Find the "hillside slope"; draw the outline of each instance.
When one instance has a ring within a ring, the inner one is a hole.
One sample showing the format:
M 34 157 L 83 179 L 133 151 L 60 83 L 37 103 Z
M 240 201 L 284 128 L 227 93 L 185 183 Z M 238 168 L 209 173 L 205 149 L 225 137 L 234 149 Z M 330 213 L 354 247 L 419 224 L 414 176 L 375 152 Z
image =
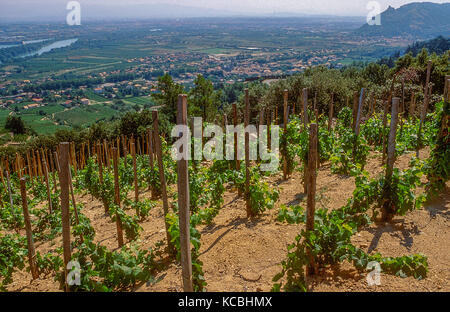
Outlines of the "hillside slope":
M 384 36 L 388 37 L 399 36 L 408 36 L 416 38 L 427 38 L 427 39 L 441 35 L 447 38 L 450 34 L 450 3 L 439 4 L 426 2 L 424 3 L 413 3 L 405 5 L 397 9 L 390 7 L 381 14 L 381 26 L 365 24 L 355 32 L 361 35 L 372 36 Z

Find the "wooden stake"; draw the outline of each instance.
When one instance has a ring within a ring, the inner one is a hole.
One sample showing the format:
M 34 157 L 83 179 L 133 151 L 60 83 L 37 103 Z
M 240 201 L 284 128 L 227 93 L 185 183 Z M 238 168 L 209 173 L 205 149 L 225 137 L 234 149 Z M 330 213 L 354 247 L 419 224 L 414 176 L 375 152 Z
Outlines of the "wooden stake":
M 8 170 L 5 171 L 5 172 L 7 180 L 8 191 L 10 200 L 10 206 L 13 212 L 14 212 L 13 205 L 14 207 L 13 200 L 11 186 L 10 178 Z
M 183 287 L 185 292 L 193 292 L 192 275 L 191 250 L 190 233 L 190 205 L 189 190 L 188 167 L 188 158 L 187 151 L 180 151 L 184 156 L 182 159 L 177 161 L 178 183 L 178 197 L 179 217 L 180 239 L 181 262 L 182 268 Z M 179 95 L 178 100 L 177 121 L 178 125 L 187 125 L 187 95 Z M 180 132 L 180 137 L 182 136 Z
M 43 162 L 44 173 L 44 177 L 46 185 L 48 198 L 49 211 L 50 213 L 51 214 L 53 210 L 52 207 L 52 203 L 51 194 L 49 186 L 48 171 L 47 164 L 45 160 Z
M 245 135 L 245 198 L 247 214 L 247 218 L 253 216 L 252 208 L 250 202 L 250 135 L 246 130 Z M 248 93 L 248 89 L 244 89 L 245 97 L 244 120 L 244 128 L 246 129 L 250 122 L 250 102 Z
M 245 134 L 245 198 L 247 214 L 247 219 L 254 215 L 252 209 L 250 202 L 250 135 L 246 130 Z M 248 89 L 245 89 L 245 98 L 244 121 L 244 128 L 247 129 L 250 122 L 250 103 L 248 93 Z
M 27 150 L 26 154 L 27 160 L 27 167 L 28 177 L 29 175 L 31 182 L 32 187 L 33 185 L 33 172 L 31 170 L 31 163 L 30 158 L 30 154 Z
M 363 88 L 362 87 L 360 95 L 358 108 L 356 121 L 355 128 L 355 133 L 358 137 L 360 130 L 360 124 L 362 112 L 364 100 L 365 94 L 365 89 Z
M 149 134 L 150 129 L 148 127 L 146 135 L 146 154 L 149 155 L 150 155 L 150 132 Z
M 317 90 L 314 94 L 314 97 L 313 110 L 316 110 L 317 108 Z
M 443 100 L 448 102 L 449 100 L 450 102 L 450 75 L 446 75 L 445 77 L 444 88 L 443 96 Z
M 41 179 L 43 174 L 41 163 L 40 155 L 38 151 L 36 151 L 37 158 L 38 168 L 40 180 L 42 181 L 42 179 Z
M 136 150 L 137 150 L 137 154 L 139 155 L 141 154 L 141 150 L 140 139 L 138 136 L 137 141 L 138 142 L 133 142 L 135 145 L 135 153 L 136 155 Z M 137 148 L 136 147 L 137 145 Z
M 372 99 L 369 103 L 369 110 L 368 119 L 370 119 L 372 117 L 375 105 L 374 106 L 375 101 L 375 97 L 373 93 L 372 95 Z
M 275 125 L 279 125 L 278 116 L 278 104 L 276 104 L 275 106 L 274 115 L 275 113 L 274 119 L 274 123 Z
M 52 172 L 56 171 L 56 164 L 53 158 L 53 154 L 51 150 L 48 150 L 48 158 L 50 166 L 50 171 Z
M 293 106 L 292 115 L 295 116 L 296 112 L 296 103 L 297 105 L 296 101 L 293 101 Z
M 16 157 L 15 161 L 16 171 L 18 174 L 19 179 L 23 178 L 22 177 L 21 167 L 20 162 L 20 157 L 17 151 L 16 153 Z
M 317 160 L 317 169 L 319 169 L 321 167 L 320 158 L 318 155 Z M 316 124 L 319 125 L 319 121 L 318 118 L 317 116 L 316 121 Z M 318 109 L 316 109 L 315 111 L 316 117 L 317 115 L 318 116 Z
M 356 92 L 354 92 L 353 103 L 352 116 L 352 129 L 355 133 L 356 126 L 356 124 L 358 109 L 358 93 Z
M 58 172 L 59 175 L 60 172 L 60 166 L 59 162 L 58 153 L 56 152 L 54 152 L 56 167 L 56 168 Z
M 115 194 L 115 204 L 118 206 L 119 210 L 121 206 L 120 193 L 119 179 L 118 172 L 118 161 L 119 163 L 118 154 L 118 149 L 114 147 L 112 151 L 113 155 L 114 178 Z M 122 222 L 119 214 L 116 211 L 116 224 L 118 239 L 118 247 L 121 248 L 124 244 L 123 232 L 122 227 Z
M 304 88 L 303 91 L 303 120 L 305 129 L 308 123 L 308 92 L 307 88 Z
M 6 183 L 5 183 L 3 171 L 3 166 L 1 162 L 0 164 L 0 175 L 2 182 L 3 186 L 6 187 Z
M 71 171 L 69 171 L 69 185 L 71 197 L 72 203 L 74 210 L 75 218 L 77 226 L 78 224 L 79 226 L 79 219 L 78 210 L 77 208 L 75 199 L 74 194 L 73 188 L 72 177 Z M 83 237 L 81 234 L 81 241 L 83 241 Z
M 234 156 L 236 167 L 236 171 L 240 171 L 240 162 L 238 158 L 238 147 L 239 149 L 238 140 L 238 135 L 235 131 L 234 136 Z M 237 110 L 237 106 L 236 103 L 234 103 L 232 104 L 233 110 L 233 119 L 235 130 L 238 124 Z
M 450 102 L 450 75 L 448 79 L 446 79 L 446 94 L 444 96 L 444 101 L 449 102 Z
M 127 166 L 127 145 L 126 138 L 122 133 L 122 141 L 123 147 L 124 159 L 124 163 L 126 169 Z
M 405 82 L 403 77 L 401 85 L 401 106 L 399 108 L 399 112 L 403 115 L 405 111 Z
M 288 90 L 284 90 L 284 99 L 283 112 L 284 110 L 283 119 L 284 131 L 285 135 L 287 133 L 288 113 Z M 283 179 L 286 180 L 287 180 L 287 161 L 286 156 L 288 155 L 284 155 L 283 160 Z M 284 144 L 285 152 L 287 148 L 287 143 L 285 140 Z
M 386 178 L 391 178 L 392 176 L 395 159 L 396 134 L 397 130 L 399 105 L 400 99 L 396 97 L 397 98 L 393 98 L 392 106 L 390 130 L 388 143 L 387 162 Z
M 383 106 L 384 110 L 382 123 L 383 123 L 382 139 L 383 148 L 382 157 L 382 163 L 383 165 L 386 157 L 386 135 L 385 135 L 387 124 L 388 105 L 385 100 L 383 103 Z
M 259 113 L 259 119 L 258 130 L 258 134 L 259 132 L 259 126 L 264 125 L 264 109 L 261 109 Z
M 307 166 L 307 179 L 306 184 L 308 185 L 307 190 L 307 212 L 306 229 L 307 233 L 314 230 L 315 209 L 316 183 L 316 167 L 318 155 L 318 129 L 317 124 L 312 123 L 310 127 L 309 150 Z M 307 249 L 307 253 L 311 263 L 307 267 L 307 275 L 313 275 L 315 272 L 315 262 L 311 250 Z
M 128 142 L 128 150 L 131 151 L 131 142 L 135 141 L 134 140 L 134 135 L 132 135 L 130 140 Z
M 45 150 L 46 157 L 47 161 L 47 163 L 50 167 L 50 172 L 51 172 L 55 171 L 53 169 L 53 164 L 52 157 L 49 157 L 49 153 L 48 150 Z
M 97 158 L 99 169 L 99 181 L 102 186 L 103 184 L 103 166 L 101 154 L 101 147 L 100 143 L 97 143 Z M 102 200 L 104 207 L 105 211 L 105 215 L 109 213 L 109 207 L 108 202 L 104 197 L 102 194 Z
M 66 291 L 70 291 L 67 279 L 68 273 L 67 268 L 68 264 L 71 260 L 70 232 L 70 221 L 69 198 L 69 185 L 70 173 L 69 175 L 70 167 L 69 163 L 70 155 L 70 147 L 69 143 L 65 142 L 60 144 L 59 164 L 61 169 L 60 172 L 60 180 L 61 192 L 60 197 L 61 201 L 62 221 L 63 250 L 64 266 L 65 275 L 64 273 L 65 289 Z
M 449 82 L 450 84 L 450 75 L 446 75 L 445 77 L 444 86 L 444 90 L 443 95 L 444 101 L 448 101 L 448 96 L 449 92 L 448 92 L 450 87 Z
M 245 135 L 245 166 L 246 172 L 245 191 L 246 209 L 248 218 L 252 216 L 253 216 L 252 208 L 250 202 L 250 194 L 249 190 L 250 180 L 250 171 L 249 148 L 249 134 L 246 130 Z M 245 127 L 246 129 L 249 124 L 249 94 L 248 89 L 244 89 L 245 95 L 245 99 L 244 122 L 244 129 Z
M 271 112 L 268 108 L 266 113 L 267 117 L 267 145 L 270 150 L 271 148 L 271 133 L 270 129 L 271 125 Z
M 34 151 L 31 151 L 33 166 L 34 177 L 38 177 L 38 173 L 36 160 Z
M 420 120 L 418 135 L 418 141 L 416 149 L 416 157 L 419 158 L 420 154 L 420 149 L 422 146 L 422 130 L 423 124 L 425 120 L 428 109 L 429 99 L 429 87 L 431 71 L 432 62 L 433 61 L 429 60 L 427 66 L 426 82 L 425 86 L 424 103 L 421 113 Z
M 108 146 L 106 139 L 104 139 L 103 144 L 104 148 L 105 160 L 104 164 L 105 162 L 107 166 L 109 169 L 111 165 L 110 161 L 110 158 Z
M 19 176 L 18 169 L 18 161 L 17 152 L 16 154 L 16 158 L 14 159 L 13 168 L 13 173 L 16 172 L 17 172 Z
M 133 161 L 134 182 L 135 196 L 135 202 L 138 202 L 139 200 L 139 192 L 137 175 L 137 171 L 136 154 L 136 147 L 134 142 L 132 142 L 131 145 L 131 150 Z
M 153 151 L 152 136 L 153 138 L 152 130 L 150 129 L 147 130 L 148 140 L 148 147 L 149 151 L 148 153 L 149 159 L 149 163 L 152 174 L 153 172 L 154 165 L 153 156 Z M 149 190 L 150 188 L 152 199 L 154 196 L 154 189 L 152 184 L 150 182 L 149 186 Z
M 331 100 L 329 110 L 328 130 L 328 132 L 331 132 L 333 116 L 334 114 L 334 95 L 332 92 L 331 96 Z M 316 122 L 318 123 L 318 119 Z
M 410 106 L 409 113 L 409 117 L 412 118 L 415 116 L 415 108 L 416 100 L 414 90 L 411 94 Z
M 76 179 L 77 177 L 77 169 L 78 169 L 75 150 L 75 144 L 76 143 L 72 142 L 72 152 L 73 166 Z
M 84 168 L 85 164 L 85 143 L 82 143 L 80 154 L 81 168 L 82 169 Z
M 223 131 L 225 139 L 223 143 L 223 151 L 226 151 L 227 149 L 227 134 L 228 118 L 226 114 L 223 114 Z M 228 162 L 228 165 L 229 169 L 232 169 L 232 165 L 231 162 Z
M 152 111 L 153 116 L 154 136 L 155 149 L 157 157 L 158 165 L 162 196 L 163 203 L 164 219 L 167 215 L 169 211 L 168 197 L 167 196 L 166 182 L 163 164 L 161 145 L 161 140 L 159 134 L 159 128 L 158 111 Z M 168 229 L 170 228 L 166 220 L 165 222 L 165 226 L 168 245 L 169 252 L 172 253 L 174 252 L 174 247 L 171 241 L 171 238 Z
M 28 207 L 27 195 L 26 190 L 26 178 L 21 178 L 20 181 L 21 192 L 23 212 L 27 240 L 28 258 L 31 272 L 33 280 L 38 278 L 39 274 L 36 266 L 35 257 L 35 249 L 34 245 L 32 229 L 31 224 Z
M 392 106 L 390 130 L 388 144 L 387 161 L 387 165 L 385 179 L 386 183 L 384 196 L 385 200 L 383 205 L 382 214 L 382 219 L 385 221 L 390 221 L 393 216 L 393 212 L 391 208 L 391 197 L 389 185 L 391 184 L 395 159 L 396 134 L 397 130 L 398 118 L 398 114 L 400 99 L 396 97 L 397 98 L 393 98 Z
M 54 189 L 54 193 L 57 193 L 58 189 L 57 191 L 57 181 L 56 174 L 56 170 L 53 170 L 52 174 L 54 186 L 53 185 Z M 52 157 L 51 158 L 52 160 Z
M 46 162 L 46 158 L 45 155 L 44 150 L 42 147 L 40 150 L 41 163 L 42 169 L 42 173 L 44 177 L 45 175 L 45 171 L 46 172 L 43 166 L 43 163 Z M 45 176 L 44 178 L 45 181 Z

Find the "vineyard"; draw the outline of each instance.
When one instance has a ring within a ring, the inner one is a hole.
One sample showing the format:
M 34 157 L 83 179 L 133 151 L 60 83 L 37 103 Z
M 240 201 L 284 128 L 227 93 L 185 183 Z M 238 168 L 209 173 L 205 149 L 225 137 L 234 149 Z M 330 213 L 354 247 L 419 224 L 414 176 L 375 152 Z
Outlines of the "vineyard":
M 352 291 L 449 291 L 449 247 L 450 235 L 448 221 L 450 196 L 448 191 L 450 174 L 449 99 L 450 80 L 447 75 L 443 94 L 431 110 L 428 106 L 431 91 L 426 87 L 422 105 L 396 93 L 393 87 L 383 100 L 370 99 L 365 88 L 355 93 L 353 103 L 335 112 L 334 95 L 330 95 L 327 112 L 320 113 L 309 89 L 303 88 L 300 103 L 290 102 L 288 91 L 284 91 L 283 106 L 273 110 L 260 111 L 258 116 L 251 116 L 249 91 L 245 89 L 245 104 L 242 109 L 234 105 L 232 114 L 223 116 L 222 127 L 229 121 L 246 126 L 255 119 L 268 128 L 265 137 L 271 147 L 271 126 L 280 125 L 280 169 L 273 172 L 261 170 L 264 160 L 249 161 L 250 133 L 245 134 L 243 160 L 174 160 L 171 155 L 172 139 L 162 135 L 158 111 L 153 111 L 151 125 L 139 136 L 118 135 L 110 140 L 60 143 L 55 149 L 33 149 L 2 160 L 0 191 L 0 291 Z M 186 96 L 179 95 L 177 111 L 178 124 L 190 125 Z M 369 286 L 366 277 L 371 276 L 377 267 L 382 276 L 379 286 Z M 232 140 L 237 154 L 237 135 L 233 134 Z M 430 64 L 426 86 L 430 82 Z

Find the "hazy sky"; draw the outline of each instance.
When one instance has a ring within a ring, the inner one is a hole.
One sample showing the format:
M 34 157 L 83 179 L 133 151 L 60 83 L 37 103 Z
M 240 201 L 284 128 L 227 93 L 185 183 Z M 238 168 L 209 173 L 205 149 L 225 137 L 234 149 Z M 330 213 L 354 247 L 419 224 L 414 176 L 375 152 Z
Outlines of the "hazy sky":
M 81 5 L 82 11 L 90 17 L 117 17 L 121 15 L 134 16 L 142 15 L 144 11 L 153 16 L 169 17 L 200 16 L 245 15 L 257 15 L 279 13 L 302 14 L 316 14 L 350 16 L 366 16 L 369 11 L 366 7 L 371 0 L 77 0 Z M 46 18 L 52 16 L 59 16 L 62 20 L 66 11 L 66 6 L 69 0 L 0 0 L 0 21 L 10 19 Z M 425 1 L 403 0 L 379 0 L 383 12 L 390 5 L 396 8 L 407 3 Z M 426 2 L 445 3 L 450 1 L 440 0 Z
M 366 6 L 369 1 L 363 0 L 128 0 L 127 3 L 166 3 L 215 9 L 261 13 L 286 12 L 313 14 L 365 15 L 367 11 Z M 377 1 L 382 5 L 382 10 L 386 9 L 389 5 L 396 7 L 413 2 L 424 2 L 426 1 L 396 0 L 381 0 Z M 122 3 L 125 1 L 117 0 L 93 0 L 98 2 L 113 3 Z M 445 3 L 450 1 L 427 1 L 425 2 Z

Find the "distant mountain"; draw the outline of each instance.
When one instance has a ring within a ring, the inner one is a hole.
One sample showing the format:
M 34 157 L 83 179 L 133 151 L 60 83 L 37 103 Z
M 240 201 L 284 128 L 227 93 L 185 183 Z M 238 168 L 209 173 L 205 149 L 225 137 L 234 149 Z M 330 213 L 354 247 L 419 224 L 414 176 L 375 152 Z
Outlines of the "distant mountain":
M 445 37 L 450 37 L 450 3 L 437 4 L 437 3 L 424 2 L 422 3 L 411 3 L 403 6 L 397 9 L 390 7 L 381 14 L 381 25 L 372 25 L 365 24 L 355 32 L 361 35 L 372 36 L 383 36 L 387 37 L 402 36 L 417 38 L 427 39 L 441 35 Z

